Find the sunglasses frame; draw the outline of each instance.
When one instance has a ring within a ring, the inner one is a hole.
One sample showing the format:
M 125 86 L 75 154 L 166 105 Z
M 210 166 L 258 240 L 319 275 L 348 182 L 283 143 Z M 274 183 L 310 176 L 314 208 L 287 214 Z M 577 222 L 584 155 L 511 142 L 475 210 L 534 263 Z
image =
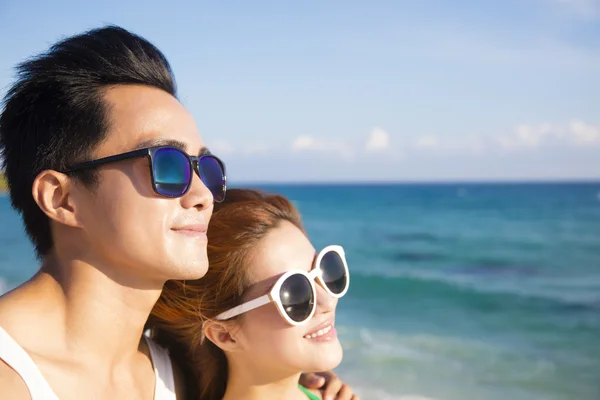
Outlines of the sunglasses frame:
M 194 172 L 198 176 L 205 186 L 207 185 L 202 180 L 200 170 L 200 161 L 204 158 L 211 158 L 217 161 L 221 167 L 223 172 L 223 199 L 219 200 L 214 199 L 214 194 L 212 199 L 218 203 L 224 201 L 226 195 L 227 181 L 225 164 L 216 156 L 210 153 L 197 156 L 192 156 L 177 147 L 171 146 L 155 146 L 127 152 L 77 164 L 67 169 L 64 173 L 71 173 L 80 170 L 90 168 L 121 161 L 138 158 L 149 158 L 149 167 L 150 171 L 152 188 L 157 195 L 168 198 L 176 198 L 183 197 L 190 189 Z M 193 172 L 185 190 L 181 195 L 169 195 L 161 193 L 157 189 L 154 171 L 154 159 L 157 152 L 164 149 L 176 150 L 185 156 L 189 164 L 191 172 Z
M 313 317 L 316 310 L 316 281 L 320 284 L 328 294 L 335 298 L 342 298 L 346 293 L 350 284 L 350 277 L 345 252 L 342 246 L 336 245 L 329 245 L 319 252 L 313 263 L 313 267 L 310 272 L 299 270 L 292 270 L 288 271 L 279 277 L 268 293 L 253 300 L 248 301 L 218 315 L 215 320 L 227 320 L 272 302 L 276 304 L 276 307 L 280 315 L 290 324 L 294 326 L 298 326 L 304 324 Z M 301 275 L 307 278 L 312 290 L 314 299 L 310 315 L 305 319 L 301 321 L 295 321 L 288 316 L 281 301 L 280 294 L 280 289 L 286 279 L 297 274 Z M 324 256 L 330 252 L 335 252 L 340 256 L 345 270 L 346 282 L 344 290 L 339 294 L 333 293 L 326 285 L 322 277 L 321 262 Z

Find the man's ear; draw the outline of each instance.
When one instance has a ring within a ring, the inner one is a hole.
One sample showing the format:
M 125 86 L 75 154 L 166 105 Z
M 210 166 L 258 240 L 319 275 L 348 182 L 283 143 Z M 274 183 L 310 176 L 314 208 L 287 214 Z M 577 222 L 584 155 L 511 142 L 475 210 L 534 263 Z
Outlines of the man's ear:
M 228 352 L 233 352 L 241 349 L 240 343 L 237 338 L 237 328 L 232 322 L 214 321 L 208 321 L 204 323 L 203 331 L 206 339 L 209 340 L 222 350 Z
M 75 214 L 75 203 L 73 197 L 74 182 L 66 175 L 53 170 L 46 170 L 38 174 L 33 183 L 32 188 L 32 195 L 34 200 L 42 211 L 51 219 L 65 225 L 75 227 L 81 226 Z

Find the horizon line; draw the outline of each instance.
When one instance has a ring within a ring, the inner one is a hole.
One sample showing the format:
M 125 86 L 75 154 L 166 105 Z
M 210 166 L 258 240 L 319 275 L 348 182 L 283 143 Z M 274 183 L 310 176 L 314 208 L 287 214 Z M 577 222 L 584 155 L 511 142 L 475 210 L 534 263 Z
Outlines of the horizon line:
M 236 186 L 241 185 L 326 185 L 386 185 L 393 184 L 397 185 L 442 184 L 446 185 L 459 184 L 463 185 L 484 184 L 497 184 L 497 185 L 510 184 L 600 184 L 600 178 L 562 178 L 564 179 L 550 178 L 545 179 L 537 178 L 524 178 L 520 179 L 458 179 L 446 180 L 442 179 L 402 180 L 303 180 L 266 180 L 262 181 L 258 180 L 228 180 L 228 185 Z

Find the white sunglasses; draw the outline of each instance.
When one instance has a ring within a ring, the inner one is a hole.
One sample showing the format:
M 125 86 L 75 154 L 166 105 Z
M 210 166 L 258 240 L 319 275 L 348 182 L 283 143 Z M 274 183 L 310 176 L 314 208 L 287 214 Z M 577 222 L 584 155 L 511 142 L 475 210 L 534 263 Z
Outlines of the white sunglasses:
M 291 270 L 280 276 L 269 292 L 261 297 L 246 302 L 220 314 L 214 319 L 219 320 L 226 320 L 267 304 L 274 302 L 281 316 L 290 324 L 296 326 L 303 324 L 312 318 L 316 309 L 316 280 L 332 297 L 339 298 L 344 296 L 349 287 L 349 273 L 344 250 L 340 245 L 330 245 L 321 250 L 314 259 L 312 271 L 307 272 L 300 270 Z

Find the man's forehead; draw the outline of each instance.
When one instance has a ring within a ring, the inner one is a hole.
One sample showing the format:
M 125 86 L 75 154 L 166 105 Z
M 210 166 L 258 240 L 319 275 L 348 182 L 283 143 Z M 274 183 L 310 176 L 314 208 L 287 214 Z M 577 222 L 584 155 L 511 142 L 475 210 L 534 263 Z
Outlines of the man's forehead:
M 109 115 L 111 136 L 106 144 L 109 152 L 122 151 L 159 146 L 170 146 L 178 148 L 189 154 L 204 154 L 208 152 L 204 145 L 192 116 L 179 101 L 168 93 L 159 89 L 138 85 L 120 85 L 112 88 L 105 93 Z
M 107 104 L 108 117 L 115 129 L 125 128 L 136 130 L 141 132 L 148 131 L 148 132 L 166 130 L 187 130 L 192 129 L 197 133 L 194 119 L 185 107 L 173 96 L 159 89 L 140 85 L 120 85 L 111 88 L 104 93 L 104 99 Z

